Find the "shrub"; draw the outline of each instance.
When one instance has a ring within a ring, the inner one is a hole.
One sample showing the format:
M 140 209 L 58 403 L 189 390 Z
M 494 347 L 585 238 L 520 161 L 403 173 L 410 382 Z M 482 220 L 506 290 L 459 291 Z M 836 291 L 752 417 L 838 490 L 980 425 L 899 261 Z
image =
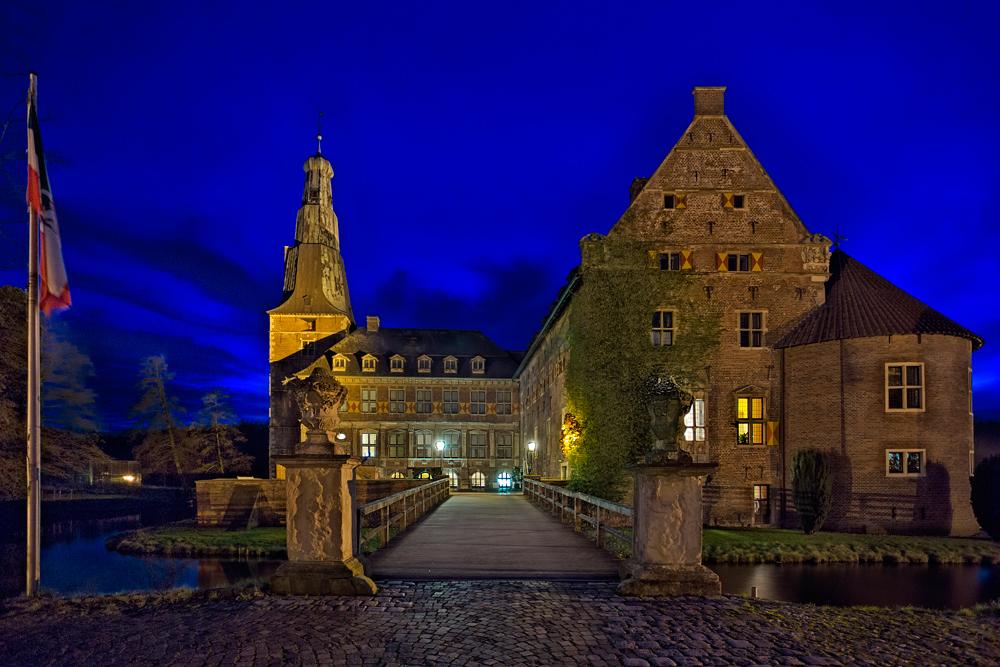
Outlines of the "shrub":
M 808 535 L 813 534 L 821 528 L 832 507 L 833 481 L 832 461 L 828 454 L 814 448 L 797 451 L 793 457 L 791 481 L 793 501 L 803 530 Z
M 973 477 L 971 481 L 971 501 L 974 514 L 979 524 L 990 536 L 995 541 L 1000 541 L 1000 456 L 991 456 L 978 464 L 975 468 Z

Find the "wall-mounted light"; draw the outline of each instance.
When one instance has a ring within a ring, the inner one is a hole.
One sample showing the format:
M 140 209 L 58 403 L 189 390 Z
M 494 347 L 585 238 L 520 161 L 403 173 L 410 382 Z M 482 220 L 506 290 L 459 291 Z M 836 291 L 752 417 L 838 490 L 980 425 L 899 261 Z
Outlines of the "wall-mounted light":
M 338 440 L 342 440 L 346 439 L 346 434 L 342 432 L 339 432 L 336 437 Z
M 527 445 L 529 451 L 534 452 L 536 448 L 536 443 L 532 441 L 533 442 L 528 442 Z

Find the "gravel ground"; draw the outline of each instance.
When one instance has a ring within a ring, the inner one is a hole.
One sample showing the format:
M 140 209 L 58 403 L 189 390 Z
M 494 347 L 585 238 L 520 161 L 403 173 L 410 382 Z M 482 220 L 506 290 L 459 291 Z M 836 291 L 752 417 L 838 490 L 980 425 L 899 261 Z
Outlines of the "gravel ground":
M 282 665 L 620 665 L 947 665 L 961 667 L 1000 665 L 1000 618 L 955 612 L 902 609 L 817 607 L 723 596 L 710 598 L 623 598 L 615 595 L 613 582 L 476 581 L 403 583 L 390 581 L 373 598 L 334 598 L 270 597 L 251 590 L 108 596 L 72 599 L 10 600 L 0 603 L 0 661 L 4 666 L 77 665 L 275 666 Z

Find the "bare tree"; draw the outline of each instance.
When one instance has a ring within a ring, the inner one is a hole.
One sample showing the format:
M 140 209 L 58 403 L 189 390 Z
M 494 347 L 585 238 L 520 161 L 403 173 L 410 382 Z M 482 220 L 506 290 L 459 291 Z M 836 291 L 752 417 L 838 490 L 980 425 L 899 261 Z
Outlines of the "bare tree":
M 229 403 L 230 393 L 228 389 L 223 387 L 215 387 L 203 396 L 203 409 L 199 412 L 196 424 L 201 443 L 202 464 L 197 471 L 201 472 L 238 473 L 249 472 L 253 458 L 237 449 L 237 443 L 245 442 L 246 438 L 235 424 L 239 421 Z
M 156 472 L 175 472 L 186 485 L 185 475 L 192 471 L 196 456 L 191 439 L 187 437 L 182 417 L 185 411 L 179 404 L 176 398 L 168 393 L 167 384 L 175 375 L 170 371 L 164 355 L 147 357 L 144 361 L 139 376 L 138 388 L 143 392 L 139 402 L 132 408 L 136 419 L 136 429 L 146 431 L 143 441 L 136 450 L 136 454 L 147 469 Z

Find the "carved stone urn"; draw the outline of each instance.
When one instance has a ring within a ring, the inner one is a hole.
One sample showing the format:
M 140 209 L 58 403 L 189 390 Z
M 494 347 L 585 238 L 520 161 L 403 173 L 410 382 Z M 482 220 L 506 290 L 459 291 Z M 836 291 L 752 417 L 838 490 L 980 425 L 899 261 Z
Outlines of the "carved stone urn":
M 671 377 L 660 379 L 646 395 L 645 402 L 651 421 L 651 429 L 656 439 L 653 450 L 646 455 L 646 463 L 662 463 L 671 460 L 679 462 L 691 462 L 693 459 L 690 453 L 681 448 L 679 436 L 683 428 L 683 417 L 690 410 L 693 403 L 693 396 L 676 385 Z
M 282 383 L 289 387 L 301 413 L 301 422 L 307 428 L 305 441 L 298 443 L 295 448 L 295 454 L 322 454 L 327 453 L 350 454 L 350 444 L 329 440 L 328 432 L 336 429 L 340 422 L 339 409 L 347 395 L 347 389 L 325 369 L 316 367 L 308 378 L 302 379 L 293 376 Z

